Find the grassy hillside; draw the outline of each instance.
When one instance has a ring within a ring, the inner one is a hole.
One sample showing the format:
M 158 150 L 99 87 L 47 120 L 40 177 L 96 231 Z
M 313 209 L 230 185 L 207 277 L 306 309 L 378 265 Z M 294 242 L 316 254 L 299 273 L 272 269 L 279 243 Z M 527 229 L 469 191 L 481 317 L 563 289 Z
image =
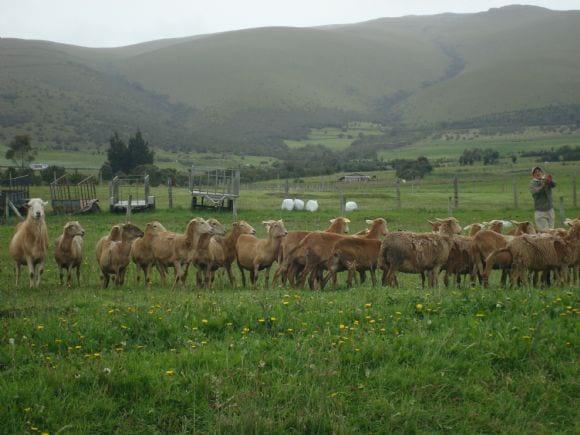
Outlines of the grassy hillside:
M 562 105 L 580 105 L 580 30 L 580 15 L 577 11 L 561 12 L 526 6 L 513 6 L 472 14 L 447 14 L 380 19 L 356 24 L 303 28 L 262 28 L 148 42 L 128 47 L 95 49 L 38 41 L 0 39 L 0 133 L 5 139 L 22 130 L 33 134 L 35 141 L 71 145 L 101 144 L 114 128 L 126 132 L 140 127 L 160 146 L 168 148 L 194 148 L 199 151 L 233 149 L 273 155 L 284 149 L 284 140 L 305 140 L 310 129 L 336 128 L 352 120 L 410 127 L 429 126 L 471 119 L 486 125 L 501 122 L 502 113 L 540 109 L 533 122 L 542 123 L 542 110 L 555 112 Z M 578 109 L 564 119 L 574 124 Z M 519 122 L 532 122 L 524 113 Z

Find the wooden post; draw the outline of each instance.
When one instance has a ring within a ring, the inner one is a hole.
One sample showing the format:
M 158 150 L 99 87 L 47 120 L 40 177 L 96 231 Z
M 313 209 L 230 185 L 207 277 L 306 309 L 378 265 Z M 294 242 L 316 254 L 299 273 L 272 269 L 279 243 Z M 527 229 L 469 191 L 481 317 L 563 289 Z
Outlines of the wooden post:
M 172 186 L 172 182 L 171 177 L 168 177 L 167 183 L 168 189 L 168 208 L 171 209 L 173 208 L 173 199 Z
M 285 180 L 285 184 L 284 191 L 286 196 L 288 196 L 289 192 L 289 180 L 287 179 Z
M 131 193 L 128 197 L 128 201 L 126 211 L 126 222 L 129 222 L 131 218 L 132 208 L 132 196 Z
M 238 217 L 237 210 L 237 203 L 239 198 L 240 188 L 240 171 L 241 170 L 237 169 L 234 171 L 233 188 L 233 194 L 237 196 L 232 198 L 233 203 L 232 204 L 232 211 L 233 221 L 237 221 Z
M 564 227 L 565 215 L 564 202 L 564 198 L 565 197 L 561 196 L 559 198 L 559 208 L 560 220 L 560 224 L 563 228 Z
M 450 195 L 448 198 L 448 216 L 452 216 L 453 214 L 453 205 L 452 198 Z
M 98 181 L 99 179 L 99 185 L 102 185 L 103 183 L 103 174 L 101 170 L 99 170 L 99 176 Z
M 345 211 L 344 193 L 341 190 L 339 193 L 339 215 L 342 216 L 344 215 Z
M 453 181 L 453 188 L 454 192 L 453 194 L 454 202 L 453 206 L 455 209 L 458 208 L 459 203 L 458 186 L 458 177 L 456 176 L 454 176 Z
M 401 207 L 401 199 L 400 184 L 400 180 L 398 177 L 396 180 L 396 196 L 397 208 L 400 209 Z
M 518 197 L 517 182 L 515 174 L 512 178 L 513 196 L 513 201 L 514 209 L 518 209 Z
M 576 180 L 576 173 L 573 174 L 572 185 L 572 199 L 573 207 L 576 208 L 577 206 L 577 199 Z

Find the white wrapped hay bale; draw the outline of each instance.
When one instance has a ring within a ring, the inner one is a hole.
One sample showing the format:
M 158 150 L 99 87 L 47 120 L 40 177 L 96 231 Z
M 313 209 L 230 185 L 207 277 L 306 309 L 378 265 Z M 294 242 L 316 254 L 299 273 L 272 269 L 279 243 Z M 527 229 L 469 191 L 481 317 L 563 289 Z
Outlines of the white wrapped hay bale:
M 304 208 L 305 204 L 303 200 L 299 199 L 294 199 L 294 209 L 297 210 L 304 210 Z
M 316 200 L 308 200 L 306 204 L 306 210 L 312 212 L 314 212 L 318 210 L 319 206 L 318 201 Z
M 350 212 L 358 209 L 358 206 L 356 202 L 352 201 L 347 201 L 345 205 L 345 211 Z
M 292 199 L 284 199 L 282 202 L 281 209 L 283 210 L 292 211 L 294 207 L 294 200 Z

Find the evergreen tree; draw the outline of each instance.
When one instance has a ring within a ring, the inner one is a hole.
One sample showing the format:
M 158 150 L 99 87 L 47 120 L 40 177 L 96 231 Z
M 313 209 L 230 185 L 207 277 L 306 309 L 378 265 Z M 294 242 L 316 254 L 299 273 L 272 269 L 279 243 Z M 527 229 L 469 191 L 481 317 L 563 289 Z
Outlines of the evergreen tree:
M 149 144 L 144 139 L 141 132 L 138 130 L 134 136 L 129 138 L 128 147 L 128 158 L 131 166 L 131 170 L 137 167 L 142 165 L 153 164 L 154 156 L 154 152 L 149 149 Z
M 128 154 L 128 149 L 123 140 L 119 136 L 118 132 L 114 132 L 109 141 L 110 145 L 109 149 L 107 151 L 108 162 L 109 162 L 113 174 L 120 172 L 128 173 L 130 169 L 131 163 Z

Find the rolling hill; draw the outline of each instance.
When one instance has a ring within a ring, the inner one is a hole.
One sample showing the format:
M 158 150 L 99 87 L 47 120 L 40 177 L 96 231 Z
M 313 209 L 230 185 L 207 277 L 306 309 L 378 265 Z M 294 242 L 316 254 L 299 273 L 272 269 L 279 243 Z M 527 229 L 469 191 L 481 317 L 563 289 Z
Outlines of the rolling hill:
M 113 129 L 128 132 L 140 127 L 156 145 L 167 148 L 232 149 L 270 155 L 284 148 L 283 139 L 302 138 L 311 128 L 339 125 L 352 119 L 413 127 L 432 126 L 468 120 L 501 119 L 504 112 L 555 111 L 554 107 L 580 107 L 580 11 L 556 11 L 530 6 L 510 6 L 472 14 L 447 14 L 379 19 L 362 23 L 311 28 L 270 27 L 148 42 L 127 47 L 96 49 L 39 41 L 0 39 L 0 141 L 19 131 L 29 131 L 38 142 L 69 147 L 103 143 Z

